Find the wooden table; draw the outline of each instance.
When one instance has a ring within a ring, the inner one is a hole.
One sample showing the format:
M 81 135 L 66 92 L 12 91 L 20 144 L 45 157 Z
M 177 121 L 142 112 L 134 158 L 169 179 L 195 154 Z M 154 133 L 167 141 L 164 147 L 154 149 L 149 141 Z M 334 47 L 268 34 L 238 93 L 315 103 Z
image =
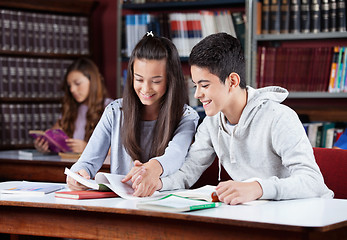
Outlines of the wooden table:
M 56 199 L 53 194 L 49 194 L 44 197 L 15 197 L 0 195 L 0 232 L 4 233 L 87 239 L 216 239 L 343 239 L 347 239 L 347 200 L 331 199 L 309 199 L 285 201 L 270 201 L 260 205 L 250 206 L 241 205 L 235 206 L 223 205 L 219 208 L 183 213 L 172 213 L 138 210 L 135 205 L 138 200 L 126 200 L 118 198 L 87 200 L 80 200 Z M 8 183 L 0 183 L 0 189 L 9 186 Z
M 11 150 L 9 151 L 0 151 L 0 181 L 17 180 L 35 181 L 54 182 L 58 183 L 65 182 L 66 176 L 64 173 L 65 166 L 69 168 L 78 160 L 74 159 L 64 159 L 57 155 L 43 155 L 31 157 L 24 157 L 19 155 L 17 150 Z M 100 171 L 109 172 L 110 165 L 105 163 Z

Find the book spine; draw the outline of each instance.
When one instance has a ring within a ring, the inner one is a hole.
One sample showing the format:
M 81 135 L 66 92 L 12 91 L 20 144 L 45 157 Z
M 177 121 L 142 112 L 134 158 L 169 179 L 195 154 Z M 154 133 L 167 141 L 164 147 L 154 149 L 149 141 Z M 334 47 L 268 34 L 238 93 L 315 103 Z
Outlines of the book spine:
M 340 32 L 346 32 L 346 4 L 345 0 L 337 0 L 337 30 Z
M 335 84 L 336 75 L 337 71 L 337 67 L 339 55 L 339 48 L 337 45 L 334 49 L 333 57 L 331 65 L 331 71 L 330 75 L 329 84 L 328 92 L 334 92 Z
M 301 0 L 301 32 L 305 33 L 309 33 L 310 31 L 310 20 L 311 22 L 310 13 L 310 5 L 309 0 Z
M 311 32 L 316 33 L 320 32 L 321 30 L 321 4 L 320 0 L 312 0 L 311 8 L 312 14 L 312 21 L 311 19 L 312 24 L 311 28 Z
M 289 1 L 291 0 L 281 0 L 280 7 L 281 7 L 280 16 L 281 20 L 280 21 L 280 32 L 283 33 L 289 33 L 289 21 L 290 17 L 289 12 L 290 14 L 290 10 Z
M 290 0 L 290 32 L 293 33 L 299 33 L 301 28 L 300 27 L 300 14 L 301 16 L 300 9 L 300 4 L 299 0 Z
M 0 98 L 4 97 L 4 84 L 3 84 L 5 80 L 4 77 L 4 70 L 5 58 L 1 56 L 0 57 Z
M 263 0 L 262 5 L 262 20 L 261 24 L 262 28 L 262 34 L 269 34 L 270 32 L 270 0 Z
M 280 32 L 280 0 L 271 0 L 270 7 L 270 33 L 273 34 L 279 34 Z
M 329 26 L 330 32 L 335 32 L 337 29 L 337 5 L 336 0 L 330 0 L 330 24 Z
M 322 0 L 321 13 L 321 31 L 324 32 L 329 32 L 329 26 L 330 16 L 329 11 L 330 9 L 329 0 Z

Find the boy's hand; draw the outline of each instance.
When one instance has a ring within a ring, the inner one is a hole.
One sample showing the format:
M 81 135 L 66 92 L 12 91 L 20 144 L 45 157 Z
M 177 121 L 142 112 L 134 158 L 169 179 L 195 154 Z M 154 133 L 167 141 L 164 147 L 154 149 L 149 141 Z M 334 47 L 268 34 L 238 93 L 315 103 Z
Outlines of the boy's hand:
M 68 186 L 70 190 L 76 191 L 85 190 L 89 188 L 81 184 L 72 178 L 68 176 L 67 177 L 66 181 Z M 90 177 L 86 170 L 82 169 L 77 172 L 76 173 L 83 177 L 87 179 L 90 179 Z
M 129 173 L 121 182 L 125 182 L 131 179 L 133 184 L 132 186 L 135 191 L 133 195 L 143 197 L 147 196 L 151 196 L 155 191 L 161 188 L 161 183 L 160 176 L 162 173 L 162 168 L 160 164 L 157 160 L 154 159 L 144 164 L 143 164 L 138 161 L 135 161 L 134 164 L 135 165 Z
M 237 182 L 230 180 L 229 181 L 221 182 L 217 185 L 216 190 L 217 195 L 220 201 L 221 201 L 227 204 L 234 205 L 243 203 L 255 200 L 261 197 L 263 193 L 262 189 L 259 183 L 255 181 L 253 182 Z

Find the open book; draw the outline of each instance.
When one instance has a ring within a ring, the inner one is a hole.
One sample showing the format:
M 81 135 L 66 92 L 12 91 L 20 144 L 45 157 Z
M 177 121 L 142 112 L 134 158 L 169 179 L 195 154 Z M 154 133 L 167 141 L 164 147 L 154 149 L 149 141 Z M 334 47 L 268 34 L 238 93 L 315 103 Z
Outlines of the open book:
M 136 207 L 140 209 L 160 211 L 177 212 L 181 212 L 198 210 L 217 207 L 221 206 L 222 203 L 218 202 L 211 202 L 200 200 L 196 200 L 184 197 L 178 196 L 175 194 L 170 194 L 162 198 L 155 200 L 148 201 L 144 201 L 137 203 Z
M 65 134 L 64 130 L 58 129 L 49 129 L 45 131 L 39 130 L 31 130 L 29 131 L 29 135 L 36 139 L 37 138 L 41 137 L 45 139 L 49 144 L 49 148 L 51 152 L 57 152 L 55 153 L 62 152 L 71 152 L 71 150 L 67 144 L 66 143 L 66 139 L 70 138 Z
M 95 177 L 95 180 L 87 179 L 83 177 L 78 174 L 73 172 L 66 167 L 64 173 L 68 176 L 72 177 L 74 179 L 78 182 L 91 189 L 103 191 L 112 191 L 122 198 L 127 199 L 139 199 L 140 197 L 133 196 L 134 190 L 132 187 L 132 184 L 130 180 L 125 183 L 120 182 L 126 175 L 120 175 L 101 172 L 98 172 Z M 156 191 L 151 197 L 158 197 L 163 195 Z

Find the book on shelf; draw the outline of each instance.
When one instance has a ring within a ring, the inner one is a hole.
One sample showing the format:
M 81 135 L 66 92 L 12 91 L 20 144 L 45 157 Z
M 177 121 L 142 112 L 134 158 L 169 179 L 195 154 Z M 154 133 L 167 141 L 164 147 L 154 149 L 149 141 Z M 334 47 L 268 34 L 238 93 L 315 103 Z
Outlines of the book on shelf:
M 174 194 L 170 194 L 166 196 L 159 199 L 149 201 L 145 201 L 137 203 L 136 206 L 137 208 L 147 210 L 161 211 L 174 212 L 183 212 L 190 211 L 199 210 L 218 207 L 222 205 L 220 202 L 209 202 L 200 200 L 196 200 L 184 197 L 178 196 Z
M 270 0 L 270 23 L 269 30 L 271 34 L 279 34 L 280 32 L 280 0 Z
M 329 0 L 320 0 L 322 1 L 321 10 L 321 31 L 324 32 L 329 32 L 330 16 L 330 7 Z
M 235 35 L 239 40 L 243 49 L 245 49 L 245 21 L 242 12 L 233 12 L 232 14 L 231 12 L 232 19 L 234 24 L 236 35 Z
M 337 31 L 342 32 L 346 32 L 346 1 L 344 0 L 337 0 L 337 7 L 336 11 L 337 15 L 336 14 L 337 20 Z
M 301 1 L 299 0 L 290 0 L 290 33 L 299 33 L 301 29 L 301 23 L 300 25 L 301 15 L 301 6 L 300 8 Z
M 85 199 L 89 199 L 108 198 L 117 197 L 119 196 L 115 193 L 111 191 L 105 191 L 87 190 L 83 190 L 79 191 L 65 191 L 55 192 L 55 196 L 56 198 L 73 199 L 80 200 Z
M 311 0 L 311 19 L 312 24 L 311 25 L 311 32 L 316 33 L 321 32 L 321 0 Z
M 134 190 L 132 187 L 132 184 L 130 180 L 128 182 L 124 183 L 121 182 L 125 175 L 121 175 L 101 172 L 98 172 L 95 177 L 95 179 L 87 179 L 74 172 L 67 168 L 66 167 L 64 172 L 67 176 L 71 177 L 78 182 L 83 185 L 93 190 L 106 191 L 112 191 L 122 198 L 127 199 L 138 199 L 139 197 L 133 196 Z M 163 195 L 157 191 L 150 197 L 157 197 Z
M 311 20 L 311 11 L 310 0 L 301 0 L 301 6 L 300 4 L 301 10 L 301 16 L 300 14 L 301 20 L 301 32 L 304 33 L 309 33 L 311 30 L 310 26 Z
M 289 1 L 291 0 L 278 0 L 282 2 L 280 2 L 280 33 L 289 33 L 289 28 L 290 12 L 290 8 Z
M 269 34 L 270 32 L 270 0 L 263 0 L 262 3 L 262 18 L 261 20 L 262 34 Z
M 53 152 L 71 152 L 71 150 L 65 141 L 69 138 L 62 129 L 49 129 L 45 131 L 39 130 L 31 130 L 29 131 L 29 135 L 36 139 L 39 138 L 43 138 L 47 141 L 49 145 L 49 149 Z
M 47 183 L 29 182 L 23 181 L 24 182 L 20 182 L 14 187 L 9 188 L 0 190 L 1 195 L 2 194 L 14 194 L 26 196 L 43 196 L 46 194 L 58 191 L 65 188 L 65 185 L 63 185 Z
M 329 29 L 331 32 L 335 32 L 337 29 L 337 0 L 329 0 L 330 4 L 329 3 L 330 7 L 329 11 L 330 13 L 330 20 Z

